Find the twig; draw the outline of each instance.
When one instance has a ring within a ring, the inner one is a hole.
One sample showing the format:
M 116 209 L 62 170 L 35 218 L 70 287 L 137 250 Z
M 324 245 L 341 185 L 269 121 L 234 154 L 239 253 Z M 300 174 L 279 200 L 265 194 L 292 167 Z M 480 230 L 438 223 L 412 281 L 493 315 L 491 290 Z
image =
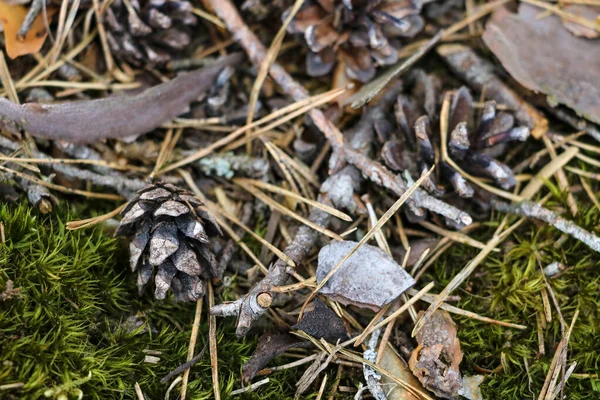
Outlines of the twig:
M 211 66 L 191 72 L 149 89 L 138 95 L 56 104 L 46 104 L 30 103 L 23 105 L 18 105 L 0 97 L 0 128 L 5 128 L 16 135 L 25 130 L 33 136 L 83 143 L 91 143 L 104 138 L 120 138 L 136 136 L 146 133 L 169 121 L 185 111 L 189 104 L 212 85 L 214 79 L 224 66 L 239 62 L 239 54 L 221 59 Z
M 160 380 L 160 382 L 164 384 L 174 377 L 189 369 L 199 361 L 201 360 L 205 353 L 208 346 L 208 341 L 202 349 L 199 354 L 195 356 L 190 360 L 180 365 Z
M 40 12 L 44 6 L 45 0 L 33 0 L 29 9 L 17 34 L 17 40 L 21 41 L 25 39 L 26 35 L 28 34 L 32 27 L 32 25 Z
M 492 200 L 491 203 L 493 208 L 501 212 L 516 214 L 530 218 L 535 218 L 545 222 L 559 230 L 581 241 L 595 251 L 600 253 L 600 238 L 575 224 L 574 222 L 567 220 L 550 210 L 545 208 L 540 204 L 529 201 L 523 201 L 519 203 L 511 204 L 495 200 Z
M 326 118 L 322 111 L 312 108 L 310 115 L 315 125 L 324 135 L 330 143 L 334 153 L 330 161 L 330 168 L 335 171 L 339 170 L 344 160 L 361 170 L 363 175 L 375 183 L 392 191 L 398 196 L 402 196 L 406 190 L 406 184 L 399 178 L 381 164 L 370 159 L 358 150 L 352 148 L 345 143 L 344 137 L 331 121 Z M 223 21 L 235 39 L 244 49 L 255 66 L 260 67 L 265 60 L 267 50 L 241 18 L 237 10 L 230 0 L 210 0 L 215 12 Z M 431 196 L 421 189 L 417 189 L 410 200 L 415 208 L 422 207 L 442 215 L 458 223 L 467 225 L 473 221 L 469 215 Z M 308 92 L 299 84 L 277 63 L 273 63 L 270 69 L 270 75 L 282 88 L 289 95 L 297 102 L 308 98 Z

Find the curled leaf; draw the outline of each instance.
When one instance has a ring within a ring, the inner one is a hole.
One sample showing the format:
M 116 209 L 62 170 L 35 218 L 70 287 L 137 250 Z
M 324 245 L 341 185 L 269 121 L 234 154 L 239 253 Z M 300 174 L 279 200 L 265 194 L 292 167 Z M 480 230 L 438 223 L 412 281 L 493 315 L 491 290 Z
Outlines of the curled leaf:
M 395 299 L 415 283 L 414 279 L 397 264 L 392 257 L 377 247 L 365 244 L 360 247 L 353 255 L 349 257 L 339 269 L 327 282 L 319 292 L 338 302 L 377 310 Z M 358 243 L 351 241 L 338 241 L 330 244 L 322 248 L 318 257 L 317 281 L 321 282 L 327 275 Z
M 448 312 L 441 310 L 436 310 L 425 325 L 420 329 L 416 336 L 418 346 L 413 352 L 409 361 L 409 367 L 425 388 L 433 392 L 439 397 L 446 399 L 456 399 L 462 386 L 462 380 L 459 368 L 463 355 L 457 335 L 457 328 Z M 424 314 L 420 312 L 420 317 Z

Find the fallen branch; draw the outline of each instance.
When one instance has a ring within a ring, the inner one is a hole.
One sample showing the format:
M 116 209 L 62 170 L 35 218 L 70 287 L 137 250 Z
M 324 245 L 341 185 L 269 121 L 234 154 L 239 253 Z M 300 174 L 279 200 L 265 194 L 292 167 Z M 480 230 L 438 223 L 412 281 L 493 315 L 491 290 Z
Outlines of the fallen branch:
M 116 97 L 85 101 L 79 101 L 57 104 L 28 103 L 19 105 L 0 97 L 0 129 L 6 129 L 16 135 L 26 131 L 33 136 L 82 143 L 90 143 L 107 138 L 131 138 L 149 132 L 185 112 L 189 104 L 212 86 L 216 77 L 225 66 L 239 63 L 241 55 L 235 54 L 220 59 L 212 65 L 180 76 L 170 81 L 151 88 L 137 95 Z
M 515 214 L 531 218 L 535 218 L 545 222 L 559 230 L 577 239 L 585 244 L 595 251 L 600 253 L 600 238 L 575 224 L 574 222 L 567 220 L 554 212 L 545 208 L 540 204 L 529 201 L 524 201 L 512 204 L 495 200 L 491 200 L 492 207 L 498 211 L 502 212 Z
M 398 196 L 402 196 L 406 190 L 406 183 L 382 165 L 372 160 L 357 150 L 352 148 L 345 142 L 344 137 L 337 127 L 318 109 L 312 109 L 310 115 L 314 124 L 324 135 L 331 145 L 333 150 L 333 155 L 330 161 L 330 168 L 334 171 L 338 171 L 345 161 L 359 169 L 365 177 L 393 192 Z M 211 4 L 215 12 L 225 24 L 235 40 L 242 46 L 255 66 L 259 68 L 266 61 L 267 50 L 242 19 L 237 10 L 230 0 L 211 0 Z M 459 224 L 468 225 L 472 222 L 472 218 L 466 213 L 431 196 L 421 189 L 417 189 L 408 202 L 413 209 L 424 208 L 444 216 Z M 281 87 L 288 94 L 296 101 L 305 100 L 309 95 L 305 88 L 298 83 L 277 63 L 273 63 L 270 69 L 270 75 Z

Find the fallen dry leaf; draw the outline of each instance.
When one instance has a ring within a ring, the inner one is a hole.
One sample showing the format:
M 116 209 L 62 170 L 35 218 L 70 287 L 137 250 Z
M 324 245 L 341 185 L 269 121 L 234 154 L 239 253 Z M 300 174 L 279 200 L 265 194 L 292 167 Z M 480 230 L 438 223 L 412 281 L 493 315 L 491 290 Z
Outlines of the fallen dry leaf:
M 436 247 L 439 242 L 439 239 L 427 238 L 412 240 L 410 244 L 411 251 L 408 258 L 406 266 L 409 267 L 413 267 L 419 259 L 424 252 L 429 249 L 431 251 Z M 402 263 L 406 254 L 406 250 L 402 247 L 395 247 L 391 249 L 393 257 L 398 263 Z
M 318 297 L 314 302 L 314 309 L 305 313 L 301 321 L 292 327 L 293 329 L 300 330 L 318 339 L 322 338 L 331 343 L 335 343 L 339 340 L 343 341 L 348 339 L 347 331 L 343 321 L 335 312 L 324 304 Z
M 379 366 L 403 382 L 424 392 L 423 387 L 410 370 L 406 363 L 389 344 L 384 348 L 379 365 Z M 387 400 L 420 400 L 423 398 L 416 395 L 394 382 L 391 378 L 384 374 L 382 374 L 381 381 L 381 385 L 386 388 Z
M 379 248 L 365 244 L 358 249 L 353 255 L 349 257 L 339 269 L 327 282 L 320 292 L 335 301 L 372 309 L 376 311 L 396 298 L 415 283 L 414 279 L 397 264 L 392 257 Z M 356 246 L 358 242 L 348 241 L 338 241 L 329 244 L 321 249 L 318 258 L 317 281 L 321 282 L 334 267 Z
M 454 399 L 458 397 L 462 386 L 462 380 L 459 368 L 463 355 L 457 335 L 457 328 L 449 313 L 438 309 L 416 335 L 418 346 L 413 352 L 409 361 L 409 367 L 425 388 L 433 392 L 439 397 L 446 399 Z M 419 318 L 424 314 L 420 311 Z
M 4 30 L 7 56 L 12 59 L 24 55 L 36 53 L 40 50 L 47 36 L 46 23 L 45 25 L 43 13 L 40 13 L 35 20 L 30 30 L 23 40 L 17 39 L 17 34 L 28 12 L 28 8 L 22 5 L 16 4 L 10 4 L 0 1 L 0 22 Z M 47 12 L 49 19 L 54 14 L 55 10 L 50 8 Z
M 505 9 L 500 9 L 494 13 L 486 28 L 483 38 L 485 43 L 500 60 L 509 73 L 522 85 L 532 90 L 546 94 L 550 103 L 562 103 L 573 109 L 580 115 L 596 123 L 600 123 L 600 66 L 599 47 L 596 41 L 574 36 L 563 27 L 561 19 L 553 15 L 537 20 L 540 9 L 530 5 L 521 3 L 518 14 L 514 14 Z

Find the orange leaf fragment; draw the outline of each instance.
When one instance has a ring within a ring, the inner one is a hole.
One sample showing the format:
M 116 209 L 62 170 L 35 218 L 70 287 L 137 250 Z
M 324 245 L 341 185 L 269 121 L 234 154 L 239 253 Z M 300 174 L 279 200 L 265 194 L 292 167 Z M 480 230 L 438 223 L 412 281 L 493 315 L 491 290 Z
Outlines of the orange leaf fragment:
M 12 59 L 24 55 L 36 53 L 40 50 L 46 38 L 47 34 L 43 13 L 39 14 L 32 25 L 31 29 L 23 40 L 17 40 L 17 34 L 23 22 L 28 11 L 28 8 L 18 4 L 10 4 L 0 1 L 0 21 L 4 30 L 7 56 Z M 48 10 L 47 14 L 50 16 L 55 12 Z

